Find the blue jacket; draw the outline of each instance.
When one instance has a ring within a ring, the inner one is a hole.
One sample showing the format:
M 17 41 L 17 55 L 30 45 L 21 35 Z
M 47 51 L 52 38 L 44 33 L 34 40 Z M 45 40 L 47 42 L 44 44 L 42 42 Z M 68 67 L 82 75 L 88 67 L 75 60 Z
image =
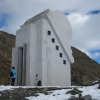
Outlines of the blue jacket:
M 10 70 L 13 72 L 14 76 L 11 76 L 11 78 L 16 78 L 17 74 L 17 73 L 15 69 Z

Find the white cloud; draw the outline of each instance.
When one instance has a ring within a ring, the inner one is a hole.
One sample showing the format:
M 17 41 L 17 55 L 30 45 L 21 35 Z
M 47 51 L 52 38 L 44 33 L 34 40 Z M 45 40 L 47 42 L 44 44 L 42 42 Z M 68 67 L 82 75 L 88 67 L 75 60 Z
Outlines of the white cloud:
M 77 13 L 73 13 L 71 14 L 68 16 L 67 16 L 71 24 L 72 28 L 72 30 L 74 26 L 74 29 L 78 29 L 84 26 L 85 23 L 89 20 L 89 16 L 85 15 L 82 16 L 81 14 Z
M 100 21 L 99 17 L 100 19 L 100 14 L 96 15 L 84 15 L 84 16 L 80 14 L 71 14 L 73 15 L 69 15 L 68 18 L 70 21 L 72 26 L 73 32 L 72 45 L 80 49 L 84 49 L 88 50 L 88 51 L 92 49 L 93 50 L 100 49 L 100 31 L 99 29 L 100 25 L 99 21 Z
M 89 53 L 90 50 L 95 50 L 100 49 L 100 14 L 96 15 L 86 15 L 89 11 L 93 10 L 100 9 L 100 0 L 1 0 L 0 3 L 0 15 L 4 14 L 6 13 L 11 15 L 7 21 L 8 26 L 6 27 L 2 27 L 2 30 L 6 31 L 10 33 L 15 34 L 17 29 L 23 24 L 26 19 L 28 19 L 41 12 L 44 10 L 48 9 L 55 10 L 59 10 L 63 12 L 68 10 L 69 11 L 74 11 L 68 16 L 67 16 L 71 24 L 73 32 L 72 45 L 76 47 L 81 50 L 84 50 L 85 53 Z

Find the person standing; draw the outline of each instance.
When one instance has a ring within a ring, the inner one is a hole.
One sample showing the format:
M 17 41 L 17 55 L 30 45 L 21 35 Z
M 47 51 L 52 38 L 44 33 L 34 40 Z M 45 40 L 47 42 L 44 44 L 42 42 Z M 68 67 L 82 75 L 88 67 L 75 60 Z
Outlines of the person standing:
M 11 86 L 14 86 L 15 80 L 17 75 L 17 71 L 16 73 L 15 67 L 12 67 L 11 72 L 11 76 L 10 74 L 11 78 Z

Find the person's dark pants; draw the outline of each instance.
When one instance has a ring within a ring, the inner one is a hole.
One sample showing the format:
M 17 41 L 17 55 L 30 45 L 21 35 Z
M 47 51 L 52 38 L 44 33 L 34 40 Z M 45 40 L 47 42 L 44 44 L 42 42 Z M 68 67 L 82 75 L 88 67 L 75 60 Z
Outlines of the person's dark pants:
M 11 82 L 11 86 L 14 86 L 15 80 L 15 78 L 12 78 Z

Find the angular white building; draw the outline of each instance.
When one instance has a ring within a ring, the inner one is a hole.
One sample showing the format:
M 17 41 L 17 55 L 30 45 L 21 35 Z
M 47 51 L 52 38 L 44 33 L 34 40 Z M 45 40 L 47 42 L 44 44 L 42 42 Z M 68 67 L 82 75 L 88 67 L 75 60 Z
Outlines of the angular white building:
M 16 42 L 15 46 L 12 51 L 12 66 L 16 67 L 17 73 L 16 85 L 21 86 L 34 86 L 36 85 L 36 81 L 35 77 L 37 73 L 38 76 L 37 81 L 41 80 L 41 85 L 44 86 L 70 86 L 71 84 L 71 73 L 70 64 L 74 62 L 74 59 L 72 55 L 72 52 L 70 43 L 72 35 L 72 30 L 69 22 L 65 15 L 61 12 L 59 11 L 55 11 L 47 10 L 33 17 L 28 20 L 22 25 L 21 25 L 19 30 L 17 30 L 16 35 Z

